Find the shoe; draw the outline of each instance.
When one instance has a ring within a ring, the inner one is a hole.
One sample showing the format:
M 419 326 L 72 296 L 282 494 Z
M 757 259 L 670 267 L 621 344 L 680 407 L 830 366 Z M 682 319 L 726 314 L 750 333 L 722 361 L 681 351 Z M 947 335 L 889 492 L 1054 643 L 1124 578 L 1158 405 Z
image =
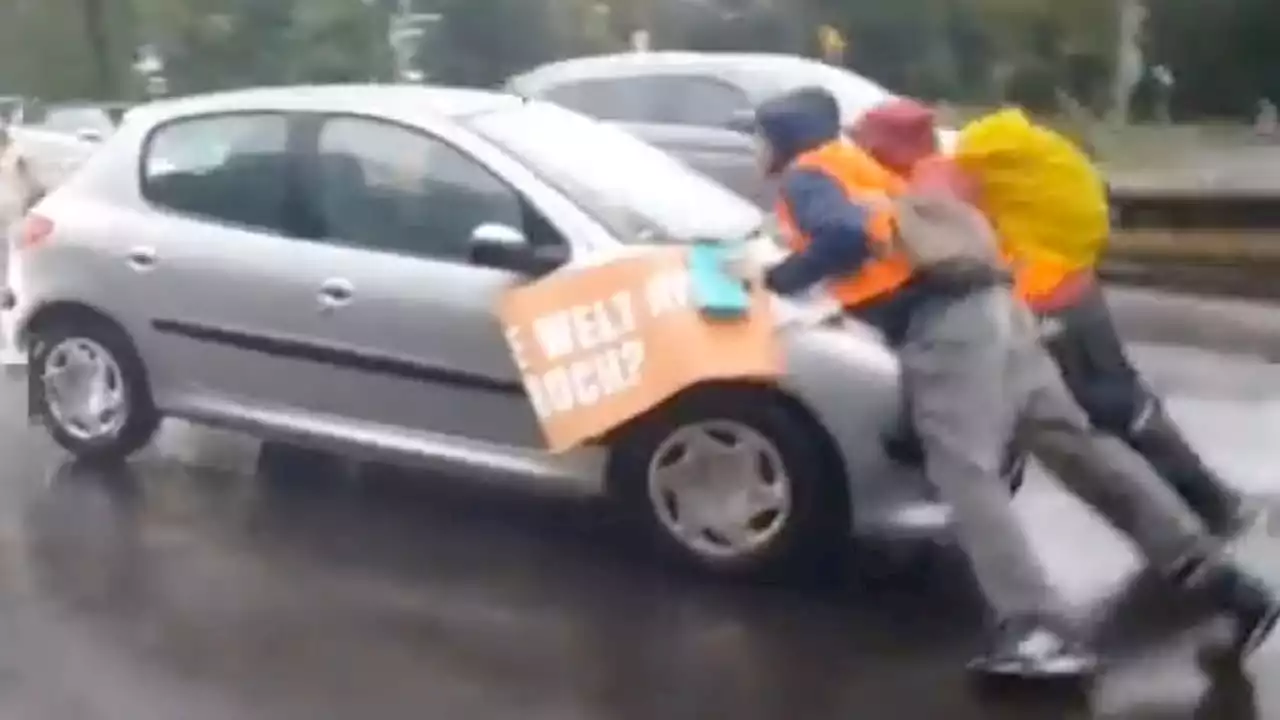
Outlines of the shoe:
M 1068 635 L 1054 628 L 1052 624 L 1034 618 L 1010 619 L 999 626 L 987 651 L 968 663 L 968 670 L 985 676 L 1036 679 L 1079 678 L 1093 675 L 1097 670 L 1098 657 Z
M 1232 511 L 1225 513 L 1223 518 L 1216 522 L 1206 522 L 1207 528 L 1216 538 L 1229 543 L 1249 534 L 1251 530 L 1259 525 L 1263 516 L 1263 510 L 1246 500 L 1240 500 Z
M 1237 669 L 1273 632 L 1280 623 L 1280 599 L 1260 580 L 1231 565 L 1224 564 L 1204 571 L 1200 580 L 1217 606 L 1231 622 L 1231 634 L 1226 644 L 1207 648 L 1201 654 L 1201 660 L 1221 669 Z

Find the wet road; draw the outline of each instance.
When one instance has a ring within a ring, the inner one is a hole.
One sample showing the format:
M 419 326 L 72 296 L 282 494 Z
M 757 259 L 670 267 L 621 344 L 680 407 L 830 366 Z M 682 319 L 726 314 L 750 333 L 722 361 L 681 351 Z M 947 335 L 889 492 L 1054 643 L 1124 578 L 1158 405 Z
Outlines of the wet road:
M 1091 691 L 995 698 L 976 694 L 958 669 L 976 638 L 978 614 L 970 582 L 953 553 L 941 546 L 904 562 L 855 548 L 843 577 L 789 587 L 728 587 L 661 571 L 629 548 L 598 503 L 386 472 L 360 478 L 333 466 L 259 462 L 255 444 L 232 436 L 203 436 L 178 427 L 164 436 L 159 451 L 123 470 L 70 466 L 39 432 L 24 426 L 20 385 L 0 381 L 0 450 L 9 461 L 0 487 L 0 717 L 9 720 L 346 720 L 554 718 L 560 720 L 919 718 L 1280 718 L 1280 683 L 1209 682 L 1194 668 L 1194 643 L 1214 628 L 1131 577 L 1138 565 L 1122 541 L 1048 484 L 1034 479 L 1018 500 L 1060 586 L 1102 637 L 1116 665 Z M 1207 452 L 1235 481 L 1261 495 L 1280 494 L 1271 459 L 1280 429 L 1280 367 L 1261 358 L 1146 345 L 1136 355 Z M 1261 534 L 1243 548 L 1252 565 L 1280 583 L 1280 541 Z M 1280 677 L 1280 642 L 1271 642 L 1250 665 L 1255 678 Z

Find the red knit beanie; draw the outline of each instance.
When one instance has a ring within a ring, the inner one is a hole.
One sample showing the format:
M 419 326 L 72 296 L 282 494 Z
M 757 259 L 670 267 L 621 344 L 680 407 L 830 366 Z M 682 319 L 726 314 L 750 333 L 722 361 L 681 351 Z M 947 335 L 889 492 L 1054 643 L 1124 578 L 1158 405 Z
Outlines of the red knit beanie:
M 849 135 L 852 140 L 888 168 L 901 175 L 908 175 L 916 163 L 922 159 L 939 152 L 934 111 L 920 102 L 908 99 L 894 99 L 883 103 L 869 110 L 850 130 Z

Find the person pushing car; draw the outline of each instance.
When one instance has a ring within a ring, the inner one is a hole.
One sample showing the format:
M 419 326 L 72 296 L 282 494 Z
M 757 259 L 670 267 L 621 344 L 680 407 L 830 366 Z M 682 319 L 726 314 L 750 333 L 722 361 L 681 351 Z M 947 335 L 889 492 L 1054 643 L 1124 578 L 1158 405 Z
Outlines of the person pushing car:
M 1089 158 L 1066 137 L 1033 121 L 1020 110 L 1009 108 L 976 119 L 960 130 L 952 157 L 963 178 L 958 181 L 995 227 L 1015 271 L 1016 292 L 1040 318 L 1042 335 L 1077 402 L 1085 409 L 1094 425 L 1128 442 L 1178 493 L 1216 536 L 1234 538 L 1252 525 L 1257 512 L 1209 468 L 1184 437 L 1160 401 L 1127 358 L 1094 272 L 1109 236 L 1110 214 L 1106 185 Z M 934 112 L 918 102 L 901 98 L 872 109 L 853 127 L 852 139 L 898 175 L 912 175 L 919 164 L 938 157 Z
M 981 213 L 955 198 L 941 182 L 915 189 L 842 136 L 837 105 L 829 91 L 806 87 L 767 101 L 756 110 L 763 169 L 779 178 L 778 220 L 793 253 L 761 274 L 768 289 L 787 296 L 823 284 L 846 309 L 880 328 L 899 354 L 904 381 L 911 395 L 910 409 L 924 447 L 926 476 L 953 509 L 955 531 L 995 619 L 989 645 L 969 666 L 979 672 L 1021 676 L 1084 676 L 1095 671 L 1096 657 L 1064 622 L 1061 604 L 1014 511 L 1000 472 L 1005 449 L 1014 436 L 1068 487 L 1134 540 L 1150 563 L 1179 588 L 1199 587 L 1236 623 L 1226 657 L 1234 661 L 1245 657 L 1276 625 L 1280 604 L 1264 585 L 1221 556 L 1198 519 L 1128 446 L 1092 429 L 1039 340 L 1031 314 L 1014 298 L 994 234 Z

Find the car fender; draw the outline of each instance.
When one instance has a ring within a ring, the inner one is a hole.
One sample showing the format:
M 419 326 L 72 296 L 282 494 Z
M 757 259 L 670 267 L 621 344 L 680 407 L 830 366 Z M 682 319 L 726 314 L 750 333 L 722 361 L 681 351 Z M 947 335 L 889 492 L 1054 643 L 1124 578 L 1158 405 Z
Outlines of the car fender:
M 874 329 L 856 320 L 842 319 L 837 322 L 789 329 L 783 332 L 786 372 L 780 387 L 803 404 L 827 430 L 844 463 L 855 516 L 886 520 L 886 506 L 903 507 L 923 501 L 932 502 L 933 495 L 919 468 L 902 465 L 888 456 L 885 440 L 896 426 L 902 409 L 899 360 Z

